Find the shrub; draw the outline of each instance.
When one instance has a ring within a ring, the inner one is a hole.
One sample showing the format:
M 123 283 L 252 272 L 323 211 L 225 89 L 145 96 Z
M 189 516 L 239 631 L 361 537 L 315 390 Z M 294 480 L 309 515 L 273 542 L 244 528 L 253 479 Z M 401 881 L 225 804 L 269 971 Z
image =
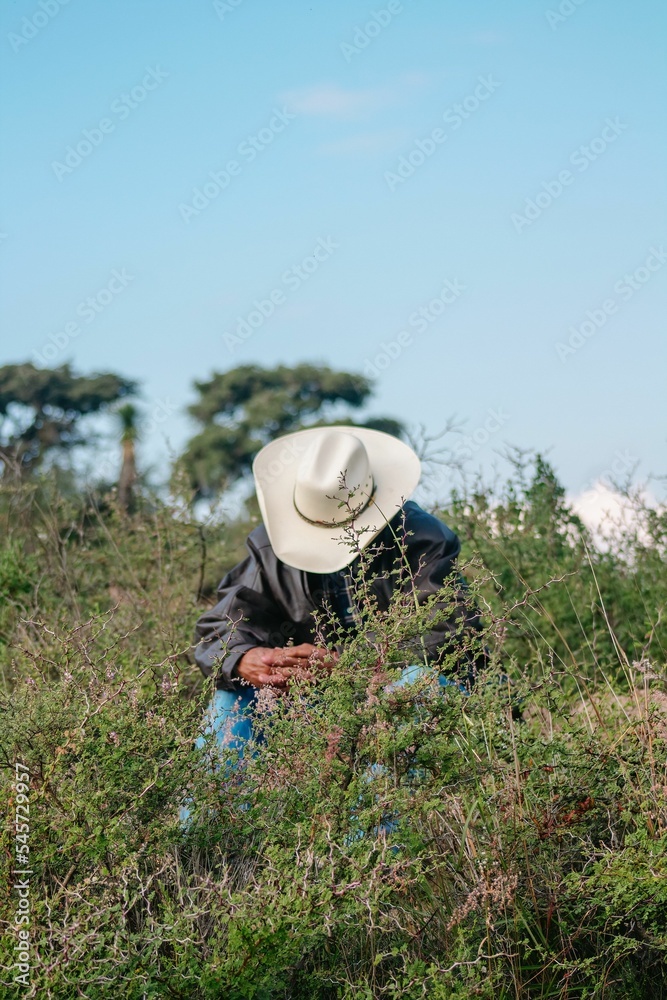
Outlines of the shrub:
M 314 682 L 300 681 L 283 698 L 261 694 L 254 754 L 220 750 L 204 731 L 202 709 L 211 693 L 188 656 L 193 624 L 246 526 L 198 525 L 154 499 L 128 518 L 112 509 L 50 498 L 0 497 L 13 520 L 0 559 L 0 587 L 11 596 L 4 609 L 0 756 L 5 793 L 2 996 L 30 995 L 13 975 L 17 896 L 11 891 L 15 862 L 29 857 L 33 995 L 60 1000 L 104 997 L 281 1000 L 354 998 L 588 998 L 657 1000 L 666 995 L 667 903 L 667 723 L 661 610 L 664 605 L 664 525 L 658 520 L 625 551 L 598 553 L 566 507 L 548 468 L 539 465 L 530 483 L 512 482 L 499 507 L 482 495 L 454 498 L 446 517 L 465 541 L 474 591 L 484 610 L 491 665 L 469 695 L 452 686 L 439 691 L 429 675 L 397 688 L 403 646 L 422 634 L 435 611 L 397 598 L 385 615 L 367 605 L 368 632 L 347 643 L 335 670 Z M 14 817 L 20 798 L 14 768 L 17 760 L 29 770 L 30 855 L 15 838 Z M 463 634 L 442 670 L 452 673 L 463 646 L 479 641 Z M 177 811 L 184 800 L 191 802 L 191 822 L 184 827 Z

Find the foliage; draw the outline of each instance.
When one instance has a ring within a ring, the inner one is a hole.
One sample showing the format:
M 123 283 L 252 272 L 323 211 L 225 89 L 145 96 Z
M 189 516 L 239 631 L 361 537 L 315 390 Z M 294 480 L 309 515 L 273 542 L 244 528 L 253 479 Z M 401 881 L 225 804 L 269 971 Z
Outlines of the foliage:
M 8 810 L 2 832 L 2 996 L 12 997 L 224 1000 L 336 1000 L 340 998 L 538 1000 L 660 1000 L 667 995 L 667 706 L 664 633 L 667 525 L 664 516 L 637 505 L 637 532 L 618 549 L 600 553 L 566 505 L 552 470 L 541 460 L 517 471 L 496 505 L 483 492 L 454 498 L 446 516 L 461 532 L 474 590 L 485 610 L 490 669 L 469 695 L 449 686 L 438 695 L 428 677 L 397 688 L 396 648 L 428 627 L 434 611 L 399 596 L 385 615 L 367 605 L 368 631 L 347 646 L 334 673 L 294 687 L 289 696 L 260 698 L 255 755 L 218 751 L 200 713 L 210 695 L 187 650 L 195 619 L 226 568 L 238 558 L 247 524 L 198 523 L 156 501 L 131 515 L 50 494 L 46 483 L 0 489 L 0 592 L 5 600 L 0 627 L 3 691 L 0 701 L 0 778 Z M 13 982 L 13 959 L 14 761 L 29 768 L 33 994 Z M 186 799 L 191 805 L 191 824 L 182 826 L 177 807 Z M 463 636 L 445 671 L 472 638 Z
M 88 440 L 81 434 L 80 423 L 83 417 L 105 411 L 112 403 L 136 391 L 136 383 L 111 373 L 103 373 L 86 376 L 75 375 L 67 364 L 55 369 L 39 369 L 29 362 L 0 367 L 0 458 L 5 476 L 9 472 L 20 474 L 38 467 L 47 454 L 66 451 Z
M 518 458 L 514 475 L 492 499 L 482 488 L 467 495 L 454 495 L 442 516 L 461 537 L 465 552 L 474 553 L 486 575 L 480 591 L 491 613 L 505 621 L 504 650 L 522 664 L 536 663 L 569 674 L 571 683 L 598 678 L 600 669 L 620 678 L 630 662 L 648 659 L 664 660 L 667 643 L 667 576 L 664 571 L 667 541 L 667 511 L 652 510 L 637 496 L 634 500 L 634 519 L 620 530 L 612 549 L 599 551 L 591 534 L 564 501 L 564 491 L 548 463 L 538 454 L 534 460 Z
M 202 428 L 188 443 L 181 464 L 187 470 L 193 489 L 201 496 L 211 495 L 221 491 L 249 473 L 257 451 L 276 436 L 324 423 L 352 423 L 349 417 L 330 418 L 340 406 L 357 410 L 365 404 L 371 393 L 371 383 L 362 375 L 336 371 L 324 366 L 301 364 L 293 367 L 266 368 L 256 365 L 244 365 L 222 373 L 214 373 L 209 380 L 194 383 L 200 398 L 188 410 Z M 402 428 L 398 422 L 389 418 L 376 418 L 361 425 L 400 435 Z

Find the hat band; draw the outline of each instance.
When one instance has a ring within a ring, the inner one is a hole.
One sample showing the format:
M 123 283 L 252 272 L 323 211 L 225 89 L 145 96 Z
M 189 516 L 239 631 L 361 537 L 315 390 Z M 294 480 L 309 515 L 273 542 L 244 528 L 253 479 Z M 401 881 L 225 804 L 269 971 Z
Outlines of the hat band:
M 299 508 L 296 503 L 295 497 L 293 494 L 293 506 L 299 516 L 305 521 L 310 524 L 318 527 L 335 528 L 344 527 L 352 523 L 366 508 L 374 498 L 376 490 L 376 483 L 371 479 L 371 492 L 367 496 L 366 501 L 362 504 L 348 517 L 344 520 L 331 522 L 320 520 L 314 520 L 307 517 Z

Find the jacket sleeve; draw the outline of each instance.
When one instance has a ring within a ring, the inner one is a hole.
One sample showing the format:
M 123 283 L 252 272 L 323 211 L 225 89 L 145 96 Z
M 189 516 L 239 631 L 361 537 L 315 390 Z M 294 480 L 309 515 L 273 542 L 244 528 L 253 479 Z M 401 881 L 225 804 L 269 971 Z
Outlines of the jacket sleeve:
M 418 532 L 408 540 L 407 553 L 412 579 L 404 585 L 415 589 L 419 604 L 423 605 L 446 586 L 451 588 L 442 598 L 435 601 L 430 609 L 435 620 L 431 629 L 413 641 L 415 653 L 423 660 L 424 652 L 429 661 L 438 664 L 448 655 L 459 652 L 454 672 L 462 679 L 473 683 L 478 670 L 484 667 L 488 654 L 481 641 L 480 611 L 473 604 L 466 581 L 457 568 L 457 561 L 460 551 L 460 543 L 457 535 L 440 521 L 437 534 L 429 532 L 424 535 Z
M 265 581 L 259 556 L 249 542 L 249 556 L 230 571 L 221 582 L 218 589 L 218 603 L 198 619 L 195 629 L 195 661 L 207 678 L 215 673 L 217 688 L 235 690 L 239 682 L 234 676 L 237 665 L 244 653 L 255 646 L 274 646 L 285 616 L 276 603 Z

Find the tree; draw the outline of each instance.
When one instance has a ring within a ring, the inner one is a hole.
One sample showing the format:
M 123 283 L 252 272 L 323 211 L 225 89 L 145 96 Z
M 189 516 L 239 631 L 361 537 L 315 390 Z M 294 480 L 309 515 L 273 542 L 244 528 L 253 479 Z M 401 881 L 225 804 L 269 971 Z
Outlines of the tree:
M 137 478 L 135 446 L 138 435 L 138 411 L 135 405 L 129 402 L 121 406 L 117 411 L 121 426 L 122 462 L 118 486 L 118 501 L 121 508 L 126 511 L 130 511 L 134 501 L 134 490 Z
M 244 365 L 223 373 L 213 373 L 208 381 L 194 382 L 200 399 L 187 410 L 203 428 L 187 443 L 181 463 L 197 496 L 210 496 L 227 488 L 250 473 L 254 456 L 269 441 L 278 436 L 307 427 L 339 423 L 355 425 L 346 410 L 359 410 L 373 393 L 370 381 L 364 376 L 309 364 L 301 364 L 294 367 L 265 368 L 257 365 Z M 400 436 L 403 430 L 402 425 L 391 417 L 366 420 L 361 426 L 373 428 Z
M 135 383 L 112 373 L 100 373 L 87 376 L 75 375 L 67 364 L 55 369 L 40 369 L 28 363 L 9 365 L 0 368 L 0 460 L 3 478 L 11 473 L 20 476 L 37 468 L 48 455 L 65 452 L 78 445 L 89 443 L 90 437 L 81 433 L 80 422 L 85 416 L 105 412 L 112 403 L 137 391 Z

